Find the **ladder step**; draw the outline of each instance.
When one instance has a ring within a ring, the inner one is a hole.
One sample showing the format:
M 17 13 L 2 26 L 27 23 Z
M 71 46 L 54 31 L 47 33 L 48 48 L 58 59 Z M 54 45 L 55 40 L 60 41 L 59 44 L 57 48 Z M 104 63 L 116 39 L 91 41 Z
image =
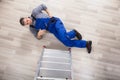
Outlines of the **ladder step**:
M 37 80 L 67 80 L 65 79 L 55 78 L 43 77 L 37 77 Z
M 70 56 L 70 54 L 68 53 L 64 53 L 56 52 L 58 53 L 52 52 L 45 52 L 43 56 L 47 56 L 58 57 L 62 57 L 69 58 Z
M 69 58 L 59 58 L 53 57 L 43 56 L 42 61 L 46 61 L 55 62 L 66 63 L 70 63 L 71 62 Z
M 45 47 L 44 52 L 56 52 L 65 53 L 69 53 L 69 51 L 65 51 L 52 49 L 46 49 Z
M 63 70 L 53 69 L 44 68 L 40 68 L 40 72 L 39 76 L 45 77 L 58 78 L 62 78 L 67 79 L 65 78 L 71 79 L 71 71 L 67 70 Z
M 41 67 L 47 68 L 60 69 L 67 70 L 71 70 L 71 64 L 67 64 L 69 63 L 65 64 L 59 63 L 55 63 L 51 62 L 53 63 L 49 62 L 41 61 Z

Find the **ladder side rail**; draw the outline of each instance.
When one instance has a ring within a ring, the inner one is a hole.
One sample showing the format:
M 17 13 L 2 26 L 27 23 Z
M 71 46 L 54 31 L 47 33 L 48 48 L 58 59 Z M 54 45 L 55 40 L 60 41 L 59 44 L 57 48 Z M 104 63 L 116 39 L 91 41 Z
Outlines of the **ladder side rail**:
M 72 63 L 72 59 L 71 48 L 67 49 L 69 50 L 70 58 L 70 60 L 71 64 L 70 62 L 71 66 L 71 80 L 75 80 L 73 78 L 73 70 Z
M 34 80 L 37 80 L 37 77 L 39 77 L 40 69 L 42 57 L 44 53 L 44 49 L 45 47 L 43 45 L 43 49 L 40 56 L 39 61 L 38 59 L 38 64 L 35 75 Z

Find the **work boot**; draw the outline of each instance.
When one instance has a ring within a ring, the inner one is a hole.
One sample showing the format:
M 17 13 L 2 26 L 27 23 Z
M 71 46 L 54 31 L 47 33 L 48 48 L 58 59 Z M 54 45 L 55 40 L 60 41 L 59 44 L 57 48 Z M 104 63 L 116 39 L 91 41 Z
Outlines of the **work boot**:
M 86 47 L 89 54 L 91 53 L 92 47 L 92 41 L 87 41 Z
M 76 30 L 74 28 L 74 30 L 76 34 L 76 38 L 77 36 L 78 40 L 81 40 L 82 38 L 81 34 Z

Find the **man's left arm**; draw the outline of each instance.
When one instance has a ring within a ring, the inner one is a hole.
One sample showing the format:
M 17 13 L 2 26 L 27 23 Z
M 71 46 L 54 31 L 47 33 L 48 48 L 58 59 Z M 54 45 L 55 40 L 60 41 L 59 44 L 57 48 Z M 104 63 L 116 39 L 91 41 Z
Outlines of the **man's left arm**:
M 42 4 L 40 5 L 34 9 L 32 13 L 34 14 L 38 14 L 42 12 L 43 11 L 44 11 L 49 15 L 47 16 L 52 17 L 46 5 L 44 4 Z
M 45 30 L 39 30 L 37 34 L 37 39 L 42 39 L 43 35 L 48 31 Z

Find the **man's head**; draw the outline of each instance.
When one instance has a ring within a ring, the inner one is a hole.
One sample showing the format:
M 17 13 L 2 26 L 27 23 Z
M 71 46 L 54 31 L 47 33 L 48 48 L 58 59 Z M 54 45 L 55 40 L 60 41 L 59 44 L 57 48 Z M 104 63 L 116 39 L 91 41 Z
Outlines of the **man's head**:
M 24 17 L 26 18 L 20 18 L 20 24 L 23 25 L 23 26 L 32 24 L 32 19 L 28 17 Z

